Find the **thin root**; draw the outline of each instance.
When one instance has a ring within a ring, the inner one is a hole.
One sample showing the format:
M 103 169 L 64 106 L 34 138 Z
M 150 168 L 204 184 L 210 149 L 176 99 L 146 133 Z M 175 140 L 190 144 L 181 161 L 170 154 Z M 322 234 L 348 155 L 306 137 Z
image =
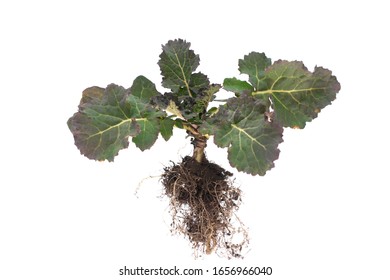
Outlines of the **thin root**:
M 181 163 L 165 168 L 165 172 L 162 176 L 162 181 L 164 188 L 164 192 L 170 199 L 171 213 L 173 217 L 172 228 L 172 233 L 181 233 L 187 236 L 195 251 L 203 253 L 210 254 L 214 251 L 229 258 L 234 257 L 241 257 L 241 251 L 248 243 L 248 236 L 245 227 L 235 214 L 241 202 L 240 190 L 233 185 L 229 178 L 232 174 L 216 164 L 205 161 L 201 163 L 196 162 L 192 157 L 185 157 Z M 242 241 L 234 243 L 232 238 L 236 235 L 242 236 Z

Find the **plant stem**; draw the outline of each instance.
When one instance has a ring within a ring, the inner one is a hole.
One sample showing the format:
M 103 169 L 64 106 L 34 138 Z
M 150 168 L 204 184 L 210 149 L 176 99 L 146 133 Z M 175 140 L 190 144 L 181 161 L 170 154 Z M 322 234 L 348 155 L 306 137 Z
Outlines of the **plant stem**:
M 193 158 L 199 163 L 202 163 L 205 159 L 205 157 L 204 150 L 207 145 L 207 141 L 208 137 L 204 135 L 201 134 L 198 130 L 198 126 L 194 124 L 185 124 L 184 127 L 187 131 L 187 132 L 190 136 L 194 137 L 192 143 L 194 146 Z
M 204 150 L 207 145 L 206 142 L 207 142 L 207 138 L 203 136 L 200 138 L 195 138 L 192 144 L 194 145 L 194 148 L 193 157 L 198 163 L 202 163 L 204 161 L 205 157 Z

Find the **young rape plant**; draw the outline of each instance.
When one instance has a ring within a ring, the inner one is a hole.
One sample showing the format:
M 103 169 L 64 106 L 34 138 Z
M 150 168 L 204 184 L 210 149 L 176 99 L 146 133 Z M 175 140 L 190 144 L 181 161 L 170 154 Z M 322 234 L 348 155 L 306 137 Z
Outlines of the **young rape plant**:
M 184 129 L 189 136 L 194 147 L 193 154 L 183 158 L 182 162 L 165 167 L 161 179 L 165 195 L 169 196 L 173 220 L 171 225 L 173 232 L 185 234 L 197 252 L 209 254 L 214 251 L 222 253 L 228 257 L 240 257 L 243 246 L 247 244 L 247 232 L 235 213 L 241 201 L 239 188 L 235 187 L 230 179 L 232 174 L 216 164 L 208 161 L 205 152 L 207 141 L 212 137 L 218 147 L 227 148 L 227 154 L 230 164 L 238 170 L 253 175 L 264 175 L 272 168 L 279 155 L 278 145 L 283 141 L 283 128 L 304 128 L 306 123 L 317 117 L 319 112 L 333 101 L 340 89 L 340 84 L 330 70 L 316 66 L 313 72 L 309 71 L 302 62 L 280 60 L 273 62 L 264 53 L 252 52 L 239 59 L 239 72 L 248 76 L 247 82 L 236 78 L 226 78 L 222 85 L 211 83 L 206 75 L 196 71 L 200 61 L 199 56 L 190 49 L 190 43 L 180 39 L 175 39 L 162 46 L 162 52 L 158 63 L 162 77 L 162 86 L 168 90 L 164 93 L 160 93 L 153 82 L 143 76 L 138 76 L 129 89 L 112 83 L 105 88 L 94 86 L 83 91 L 78 111 L 68 121 L 69 128 L 73 134 L 76 145 L 82 154 L 91 159 L 113 161 L 120 150 L 128 147 L 130 138 L 135 145 L 143 151 L 152 147 L 160 134 L 167 142 L 173 134 L 173 128 Z M 234 93 L 233 97 L 216 100 L 216 94 L 226 95 L 226 91 Z M 216 107 L 210 105 L 219 102 L 220 106 Z

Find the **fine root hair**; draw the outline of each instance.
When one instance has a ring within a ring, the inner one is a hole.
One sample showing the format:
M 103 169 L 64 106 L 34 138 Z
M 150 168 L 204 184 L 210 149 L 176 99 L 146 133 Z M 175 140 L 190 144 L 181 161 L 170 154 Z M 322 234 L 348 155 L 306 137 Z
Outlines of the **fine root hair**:
M 195 251 L 196 256 L 203 253 L 209 254 L 215 252 L 228 258 L 242 258 L 241 250 L 248 244 L 248 236 L 245 227 L 235 213 L 238 209 L 241 202 L 241 192 L 238 188 L 234 186 L 230 178 L 232 174 L 216 164 L 212 163 L 205 159 L 200 163 L 188 156 L 183 158 L 182 162 L 165 168 L 162 177 L 162 182 L 164 189 L 164 194 L 168 196 L 170 200 L 170 209 L 172 216 L 172 232 L 175 234 L 183 234 L 187 237 Z

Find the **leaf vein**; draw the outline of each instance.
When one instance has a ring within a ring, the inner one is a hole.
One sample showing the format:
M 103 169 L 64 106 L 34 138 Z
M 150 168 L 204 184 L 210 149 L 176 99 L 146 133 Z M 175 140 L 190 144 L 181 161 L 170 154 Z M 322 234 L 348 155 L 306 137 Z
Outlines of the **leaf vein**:
M 123 125 L 133 120 L 137 122 L 138 121 L 147 121 L 147 119 L 145 118 L 138 118 L 132 119 L 134 118 L 131 118 L 123 120 L 116 125 L 110 126 L 107 128 L 91 135 L 90 134 L 88 138 L 87 136 L 87 140 L 91 138 L 99 135 L 100 137 L 105 133 L 111 130 L 112 129 L 118 128 Z
M 266 147 L 255 138 L 253 137 L 243 129 L 239 127 L 234 124 L 231 124 L 232 127 L 236 129 L 240 132 L 239 135 L 241 134 L 241 132 L 246 136 L 253 142 L 257 143 L 260 146 L 265 150 L 266 150 Z M 242 137 L 238 137 L 240 138 Z

